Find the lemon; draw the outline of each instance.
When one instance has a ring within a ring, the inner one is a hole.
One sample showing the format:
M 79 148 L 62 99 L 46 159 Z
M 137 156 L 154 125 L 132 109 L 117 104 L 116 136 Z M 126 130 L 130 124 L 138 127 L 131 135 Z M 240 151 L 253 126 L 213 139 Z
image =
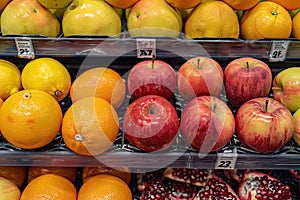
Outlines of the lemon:
M 33 60 L 26 64 L 22 72 L 21 76 L 22 84 L 24 89 L 35 89 L 44 91 L 51 95 L 58 101 L 60 101 L 65 98 L 68 94 L 71 84 L 71 78 L 69 72 L 64 65 L 57 60 L 50 58 L 45 57 L 43 58 L 38 58 Z
M 4 100 L 21 89 L 22 85 L 21 84 L 21 74 L 20 70 L 15 64 L 11 62 L 6 60 L 0 59 L 0 97 L 3 101 Z

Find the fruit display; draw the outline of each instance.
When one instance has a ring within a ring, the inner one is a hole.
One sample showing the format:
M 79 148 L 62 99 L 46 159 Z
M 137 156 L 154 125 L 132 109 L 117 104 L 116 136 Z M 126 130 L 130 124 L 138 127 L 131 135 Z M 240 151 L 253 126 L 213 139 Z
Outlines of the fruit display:
M 0 2 L 1 26 L 0 43 L 0 198 L 21 200 L 46 198 L 87 200 L 98 198 L 141 200 L 145 199 L 234 200 L 249 200 L 272 199 L 295 200 L 300 199 L 299 161 L 300 149 L 300 94 L 299 87 L 300 51 L 299 12 L 300 6 L 297 2 L 270 0 L 193 0 L 189 1 L 173 0 L 11 0 Z

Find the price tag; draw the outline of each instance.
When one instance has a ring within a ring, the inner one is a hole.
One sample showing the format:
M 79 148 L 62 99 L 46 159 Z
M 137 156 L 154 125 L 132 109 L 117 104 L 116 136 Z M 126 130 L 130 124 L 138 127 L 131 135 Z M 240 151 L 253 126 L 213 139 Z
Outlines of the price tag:
M 232 149 L 234 150 L 226 150 L 222 153 L 218 153 L 215 167 L 217 169 L 234 169 L 236 164 L 237 156 L 236 148 Z
M 271 47 L 269 57 L 269 61 L 272 62 L 280 62 L 285 60 L 289 45 L 290 42 L 288 41 L 273 41 Z
M 154 39 L 136 39 L 137 51 L 137 57 L 140 58 L 151 58 L 156 57 L 156 40 Z
M 15 39 L 15 41 L 18 53 L 18 57 L 21 58 L 30 59 L 34 59 L 35 55 L 33 45 L 31 39 L 23 38 L 25 39 Z

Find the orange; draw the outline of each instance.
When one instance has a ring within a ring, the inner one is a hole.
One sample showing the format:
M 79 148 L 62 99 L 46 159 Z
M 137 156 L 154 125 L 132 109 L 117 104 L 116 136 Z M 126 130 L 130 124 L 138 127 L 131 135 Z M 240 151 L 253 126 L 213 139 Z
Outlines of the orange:
M 184 30 L 187 38 L 239 38 L 239 23 L 238 18 L 234 10 L 228 5 L 222 1 L 204 1 L 197 6 L 193 10 L 189 15 L 186 20 Z
M 3 100 L 7 99 L 9 96 L 17 92 L 22 89 L 21 80 L 21 73 L 19 68 L 13 63 L 9 61 L 2 59 L 0 59 L 0 98 Z
M 300 8 L 300 0 L 268 0 L 274 2 L 284 7 L 285 9 L 290 10 L 294 10 Z
M 27 181 L 30 182 L 35 178 L 41 175 L 48 174 L 50 173 L 59 175 L 68 178 L 74 185 L 76 180 L 77 174 L 77 168 L 75 167 L 59 167 L 41 166 L 30 166 L 28 169 Z
M 126 91 L 126 86 L 120 75 L 115 71 L 109 68 L 103 67 L 96 67 L 85 71 L 77 77 L 71 86 L 70 92 L 70 96 L 73 102 L 85 97 L 100 97 L 106 100 L 114 106 L 117 107 L 122 103 L 125 97 Z
M 106 174 L 100 174 L 102 175 L 97 175 L 90 178 L 85 182 L 83 184 L 80 188 L 78 194 L 78 200 L 132 200 L 132 194 L 130 189 L 128 185 L 121 179 L 115 176 Z
M 30 182 L 27 184 L 22 193 L 21 196 L 20 200 L 76 200 L 77 196 L 77 192 L 75 186 L 66 178 L 59 175 L 53 174 L 46 174 L 38 177 L 34 179 Z
M 190 1 L 182 0 L 165 0 L 174 7 L 181 9 L 188 9 L 193 8 L 202 2 L 202 0 L 188 0 Z
M 79 154 L 90 156 L 100 154 L 110 148 L 115 140 L 118 134 L 119 130 L 119 122 L 118 115 L 115 110 L 113 106 L 105 100 L 101 98 L 95 97 L 87 97 L 77 101 L 70 106 L 66 112 L 63 118 L 62 123 L 62 136 L 65 143 L 71 150 Z
M 292 22 L 293 26 L 292 31 L 293 38 L 294 37 L 299 40 L 300 40 L 300 14 L 299 14 L 300 12 L 297 12 L 295 16 L 293 17 Z
M 292 20 L 290 15 L 287 10 L 278 4 L 270 1 L 264 1 L 257 4 L 249 10 L 245 12 L 241 19 L 241 34 L 244 39 L 251 40 L 266 38 L 289 38 L 291 34 L 292 30 Z
M 124 9 L 132 7 L 135 3 L 139 1 L 140 0 L 105 0 L 107 3 L 116 8 Z
M 56 100 L 52 96 L 47 93 L 43 91 L 37 90 L 22 90 L 12 95 L 2 104 L 0 113 L 1 129 L 2 134 L 5 139 L 9 142 L 17 147 L 28 149 L 41 147 L 51 142 L 57 135 L 60 129 L 62 118 L 62 111 L 60 106 Z
M 12 0 L 1 0 L 0 3 L 0 14 L 10 2 Z
M 82 179 L 84 183 L 87 179 L 96 175 L 103 174 L 110 174 L 118 177 L 125 181 L 128 185 L 130 183 L 131 179 L 131 174 L 128 168 L 119 168 L 117 169 L 108 167 L 104 167 L 98 166 L 100 167 L 84 167 L 82 173 Z
M 24 89 L 37 89 L 42 90 L 48 93 L 60 102 L 62 100 L 68 95 L 71 84 L 71 78 L 69 73 L 66 67 L 62 63 L 57 60 L 52 58 L 42 57 L 43 58 L 38 58 L 31 61 L 26 64 L 22 71 L 21 76 L 22 84 Z
M 247 10 L 255 6 L 260 0 L 222 0 L 225 2 L 234 9 L 237 10 Z
M 25 181 L 27 173 L 27 167 L 23 166 L 0 166 L 0 177 L 6 178 L 12 182 L 20 188 L 22 187 Z

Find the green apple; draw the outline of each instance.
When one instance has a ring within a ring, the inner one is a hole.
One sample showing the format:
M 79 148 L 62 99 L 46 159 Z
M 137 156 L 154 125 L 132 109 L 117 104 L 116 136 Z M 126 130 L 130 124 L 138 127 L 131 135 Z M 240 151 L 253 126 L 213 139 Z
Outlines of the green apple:
M 300 109 L 297 109 L 293 115 L 294 121 L 294 129 L 293 138 L 295 142 L 299 145 L 300 145 Z
M 288 108 L 291 112 L 295 112 L 299 107 L 300 109 L 300 67 L 292 67 L 283 70 L 278 73 L 274 78 L 272 88 L 274 99 L 278 100 L 279 101 Z
M 21 195 L 21 192 L 17 185 L 16 185 L 12 182 L 5 178 L 1 177 L 0 178 L 0 199 L 3 200 L 19 200 Z

